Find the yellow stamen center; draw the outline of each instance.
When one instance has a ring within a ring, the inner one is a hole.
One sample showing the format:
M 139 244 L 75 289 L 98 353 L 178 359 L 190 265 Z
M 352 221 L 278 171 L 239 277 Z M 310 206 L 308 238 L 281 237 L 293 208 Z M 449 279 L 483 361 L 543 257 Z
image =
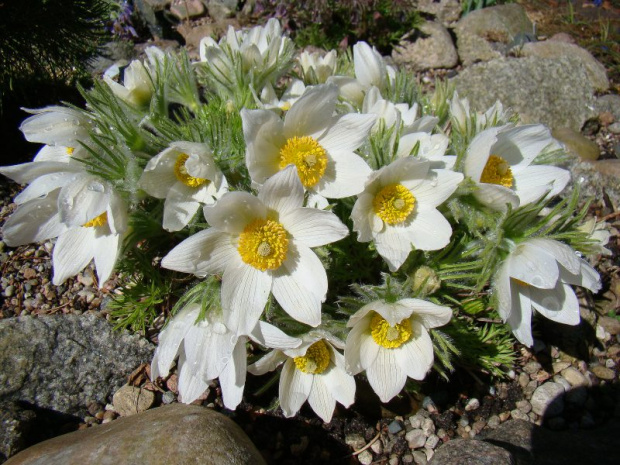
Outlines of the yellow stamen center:
M 75 150 L 75 148 L 71 147 L 66 147 L 66 151 L 67 155 L 71 156 Z
M 384 187 L 375 197 L 373 201 L 373 207 L 376 215 L 389 225 L 393 225 L 401 223 L 406 220 L 414 208 L 416 200 L 409 190 L 400 184 L 393 184 Z
M 81 226 L 86 227 L 99 227 L 103 226 L 108 223 L 107 222 L 107 212 L 104 212 Z
M 405 319 L 392 327 L 380 314 L 376 313 L 371 320 L 370 327 L 373 340 L 379 345 L 386 348 L 398 348 L 412 337 L 411 321 L 409 319 Z
M 279 168 L 282 169 L 293 163 L 297 168 L 299 177 L 304 187 L 309 188 L 315 186 L 321 179 L 325 172 L 327 164 L 327 157 L 326 152 L 322 146 L 314 139 L 308 136 L 302 137 L 293 137 L 287 140 L 285 144 L 280 151 L 280 159 Z
M 295 357 L 293 360 L 297 369 L 305 373 L 315 374 L 319 374 L 325 371 L 329 365 L 330 359 L 330 354 L 326 344 L 323 340 L 319 340 L 310 346 L 307 350 L 305 355 L 300 357 Z
M 180 153 L 177 158 L 174 168 L 174 172 L 177 179 L 184 184 L 190 187 L 196 188 L 204 184 L 208 181 L 207 179 L 194 177 L 188 174 L 187 169 L 185 165 L 186 161 L 189 159 L 189 155 L 184 153 Z
M 278 269 L 285 259 L 287 254 L 289 241 L 287 232 L 281 224 L 273 220 L 257 219 L 245 227 L 239 238 L 238 245 L 238 250 L 241 257 L 244 262 L 262 271 Z
M 510 189 L 513 185 L 513 174 L 507 161 L 500 157 L 495 155 L 490 155 L 481 175 L 480 182 L 485 183 L 501 185 Z
M 280 109 L 283 111 L 288 111 L 291 107 L 292 106 L 290 102 L 283 102 L 285 103 L 281 104 Z

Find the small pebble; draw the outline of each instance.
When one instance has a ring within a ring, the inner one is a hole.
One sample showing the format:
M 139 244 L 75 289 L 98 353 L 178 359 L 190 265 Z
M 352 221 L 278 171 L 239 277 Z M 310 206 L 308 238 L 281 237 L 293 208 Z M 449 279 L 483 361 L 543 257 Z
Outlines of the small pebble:
M 4 295 L 7 297 L 11 297 L 14 295 L 15 287 L 12 285 L 8 286 L 7 286 L 4 291 Z
M 532 409 L 531 403 L 526 400 L 516 401 L 516 407 L 522 412 L 528 414 Z
M 393 420 L 388 426 L 388 431 L 392 434 L 396 434 L 401 431 L 402 431 L 403 427 L 402 423 L 397 420 Z
M 175 401 L 176 396 L 175 395 L 175 394 L 170 391 L 165 391 L 162 395 L 162 403 L 168 405 L 166 404 L 170 404 Z
M 421 429 L 414 429 L 406 433 L 405 438 L 407 442 L 410 449 L 415 449 L 423 447 L 425 445 L 427 437 Z
M 480 407 L 480 403 L 478 399 L 476 398 L 470 398 L 465 406 L 465 410 L 469 412 L 477 409 Z
M 426 453 L 421 451 L 414 451 L 412 455 L 414 460 L 417 465 L 426 465 L 429 459 Z
M 599 366 L 592 367 L 591 370 L 599 379 L 607 380 L 611 380 L 615 379 L 615 374 L 614 370 L 611 369 L 603 366 L 597 365 Z
M 372 453 L 371 453 L 367 450 L 365 450 L 357 456 L 359 463 L 365 465 L 369 465 L 372 463 L 373 459 Z
M 433 419 L 427 418 L 422 423 L 421 427 L 424 432 L 426 436 L 429 436 L 435 432 L 435 426 L 432 420 Z
M 616 364 L 613 359 L 606 359 L 605 362 L 605 367 L 608 368 L 612 369 L 616 367 Z
M 620 122 L 615 122 L 611 124 L 607 127 L 608 131 L 614 134 L 620 134 Z
M 425 447 L 429 448 L 434 449 L 440 441 L 439 437 L 437 435 L 433 434 L 427 438 L 425 445 Z
M 493 415 L 488 419 L 487 424 L 487 426 L 492 429 L 495 428 L 500 425 L 501 422 L 499 416 L 495 415 Z
M 530 361 L 523 367 L 523 371 L 528 374 L 531 375 L 536 373 L 542 368 L 541 364 L 535 361 Z
M 412 454 L 405 453 L 401 458 L 402 463 L 407 464 L 412 463 L 414 462 L 414 458 Z

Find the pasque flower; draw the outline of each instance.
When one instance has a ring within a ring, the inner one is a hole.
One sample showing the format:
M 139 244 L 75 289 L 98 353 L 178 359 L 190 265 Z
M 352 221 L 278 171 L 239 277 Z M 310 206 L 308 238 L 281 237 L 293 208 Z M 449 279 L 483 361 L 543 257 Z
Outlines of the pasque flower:
M 180 141 L 171 143 L 169 148 L 152 158 L 146 166 L 139 182 L 141 188 L 151 196 L 165 200 L 164 207 L 163 227 L 170 231 L 178 231 L 187 225 L 202 205 L 211 205 L 228 190 L 227 182 L 214 160 L 211 152 L 206 144 Z
M 297 320 L 315 327 L 321 322 L 321 302 L 325 300 L 328 282 L 325 270 L 320 260 L 310 248 L 327 244 L 343 238 L 349 233 L 346 227 L 332 212 L 303 207 L 304 191 L 293 167 L 288 167 L 265 182 L 257 197 L 245 192 L 230 192 L 221 197 L 214 206 L 204 208 L 205 218 L 211 227 L 192 236 L 174 248 L 162 261 L 163 267 L 202 276 L 216 274 L 222 276 L 222 307 L 225 313 L 225 324 L 238 334 L 246 334 L 254 328 L 267 302 L 270 292 L 287 313 Z
M 304 187 L 326 198 L 342 198 L 360 193 L 371 170 L 367 163 L 354 152 L 364 142 L 375 119 L 375 115 L 351 114 L 333 116 L 338 96 L 338 89 L 332 85 L 320 85 L 307 89 L 300 99 L 295 102 L 287 112 L 282 121 L 274 112 L 267 110 L 242 110 L 243 131 L 247 146 L 246 155 L 246 162 L 252 180 L 259 185 L 265 182 L 268 178 L 289 165 L 293 165 Z
M 392 303 L 380 300 L 372 302 L 364 306 L 352 316 L 347 324 L 351 329 L 346 341 L 345 356 L 347 371 L 355 375 L 366 369 L 366 375 L 371 386 L 383 402 L 387 402 L 401 391 L 408 377 L 421 381 L 432 366 L 434 358 L 433 346 L 428 329 L 444 325 L 450 321 L 452 314 L 450 308 L 419 299 L 408 298 Z
M 297 413 L 306 400 L 318 416 L 322 418 L 325 423 L 330 422 L 337 402 L 347 407 L 353 403 L 356 389 L 354 378 L 345 371 L 344 357 L 335 348 L 344 349 L 344 344 L 332 335 L 321 331 L 313 331 L 302 337 L 303 342 L 299 347 L 272 351 L 254 364 L 249 366 L 248 370 L 253 374 L 260 375 L 276 369 L 279 365 L 284 364 L 280 375 L 279 394 L 280 405 L 286 417 L 292 417 Z
M 450 224 L 436 208 L 449 198 L 463 179 L 463 174 L 441 169 L 432 170 L 428 160 L 414 157 L 406 157 L 397 160 L 375 172 L 370 178 L 363 192 L 359 195 L 351 213 L 351 217 L 360 242 L 374 241 L 377 251 L 387 262 L 391 271 L 395 271 L 404 263 L 413 247 L 422 250 L 437 250 L 448 245 L 452 232 Z
M 542 125 L 528 125 L 513 127 L 508 125 L 484 130 L 473 139 L 466 152 L 464 163 L 464 174 L 472 179 L 477 184 L 478 188 L 474 195 L 479 202 L 495 210 L 503 210 L 509 204 L 514 208 L 534 202 L 546 195 L 553 196 L 562 191 L 570 179 L 570 172 L 559 167 L 533 164 L 534 159 L 547 147 L 558 143 L 552 138 L 548 129 Z
M 571 285 L 578 285 L 597 293 L 601 286 L 599 275 L 586 261 L 578 257 L 575 251 L 567 245 L 554 240 L 541 238 L 532 238 L 516 245 L 497 271 L 493 285 L 498 304 L 497 310 L 502 319 L 509 324 L 516 338 L 525 345 L 532 346 L 531 319 L 534 311 L 555 322 L 577 326 L 580 320 L 579 303 Z

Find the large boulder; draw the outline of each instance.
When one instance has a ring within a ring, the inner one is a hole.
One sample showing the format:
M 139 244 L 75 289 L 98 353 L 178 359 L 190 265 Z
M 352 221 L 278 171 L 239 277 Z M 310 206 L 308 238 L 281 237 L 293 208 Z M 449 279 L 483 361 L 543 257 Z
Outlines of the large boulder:
M 63 414 L 85 416 L 89 405 L 93 403 L 105 404 L 111 400 L 112 393 L 125 383 L 127 376 L 141 364 L 150 362 L 154 348 L 150 342 L 137 335 L 132 335 L 125 331 L 116 331 L 109 322 L 93 314 L 77 314 L 41 316 L 37 318 L 29 316 L 0 320 L 0 401 L 26 402 L 39 408 L 50 409 Z
M 135 415 L 118 419 L 112 422 L 56 437 L 26 449 L 8 460 L 5 465 L 106 465 L 110 464 L 139 465 L 261 465 L 266 462 L 241 428 L 226 416 L 207 408 L 181 404 L 173 404 Z
M 457 46 L 460 59 L 465 67 L 480 61 L 488 61 L 505 56 L 512 47 L 521 43 L 533 34 L 533 26 L 522 6 L 514 3 L 481 9 L 474 11 L 463 17 L 456 25 L 454 30 L 457 37 Z
M 507 107 L 518 113 L 523 123 L 542 123 L 552 128 L 568 127 L 579 131 L 587 120 L 595 116 L 594 105 L 594 90 L 584 67 L 575 59 L 563 56 L 556 59 L 539 58 L 534 56 L 523 58 L 503 58 L 470 66 L 452 80 L 461 96 L 468 97 L 474 109 L 482 111 L 493 105 L 499 99 Z

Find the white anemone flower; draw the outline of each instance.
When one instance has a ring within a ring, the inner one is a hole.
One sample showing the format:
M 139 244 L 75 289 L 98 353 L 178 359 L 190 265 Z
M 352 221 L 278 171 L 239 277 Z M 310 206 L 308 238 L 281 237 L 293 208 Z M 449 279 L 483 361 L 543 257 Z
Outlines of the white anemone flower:
M 612 237 L 612 233 L 610 230 L 610 225 L 604 221 L 598 222 L 597 223 L 596 218 L 592 217 L 577 228 L 584 233 L 588 234 L 589 238 L 595 242 L 592 246 L 596 253 L 608 256 L 612 256 L 612 251 L 605 246 L 609 243 L 610 238 Z
M 140 187 L 150 195 L 156 198 L 165 199 L 164 207 L 163 228 L 169 231 L 177 231 L 187 226 L 201 206 L 212 204 L 228 190 L 227 182 L 214 160 L 210 149 L 205 144 L 180 141 L 171 143 L 169 148 L 152 158 L 145 168 L 139 182 Z
M 384 92 L 391 88 L 395 80 L 396 72 L 393 67 L 386 65 L 385 60 L 377 50 L 365 42 L 359 41 L 353 47 L 353 54 L 355 78 L 344 76 L 333 76 L 329 78 L 327 82 L 331 82 L 335 84 L 339 87 L 341 96 L 359 106 L 362 105 L 365 95 L 373 86 L 378 88 L 380 92 Z
M 397 158 L 404 158 L 410 156 L 415 156 L 427 159 L 431 162 L 431 168 L 438 169 L 453 169 L 456 161 L 456 156 L 452 155 L 444 155 L 447 149 L 450 141 L 448 137 L 442 134 L 430 134 L 426 132 L 415 132 L 403 136 L 399 139 L 398 148 L 396 155 Z
M 298 60 L 302 70 L 304 81 L 308 84 L 321 84 L 326 82 L 328 78 L 334 74 L 337 66 L 337 52 L 333 50 L 322 56 L 317 52 L 310 53 L 304 50 L 300 55 Z
M 436 170 L 430 169 L 430 161 L 414 157 L 408 157 L 399 159 L 375 172 L 371 177 L 354 205 L 351 215 L 354 230 L 358 232 L 358 241 L 363 242 L 374 241 L 377 250 L 387 263 L 391 271 L 396 271 L 405 261 L 413 248 L 424 250 L 437 250 L 447 246 L 453 231 L 448 221 L 436 208 L 449 198 L 463 179 L 463 174 L 441 169 Z
M 92 121 L 85 113 L 71 108 L 59 106 L 50 106 L 39 109 L 33 110 L 26 110 L 34 115 L 29 117 L 23 121 L 19 128 L 27 141 L 40 143 L 52 146 L 70 147 L 77 150 L 80 147 L 77 141 L 86 141 L 90 140 L 89 131 L 92 127 Z
M 567 245 L 551 239 L 533 238 L 518 244 L 501 265 L 495 277 L 493 285 L 498 301 L 498 314 L 511 328 L 516 338 L 525 345 L 532 346 L 531 319 L 534 311 L 555 322 L 576 326 L 580 321 L 579 301 L 570 285 L 582 286 L 596 293 L 601 289 L 600 276 L 586 261 L 578 257 L 575 251 Z
M 471 111 L 468 98 L 460 98 L 456 90 L 451 98 L 449 108 L 452 125 L 462 134 L 467 134 L 471 133 L 476 134 L 484 129 L 494 126 L 505 124 L 509 118 L 509 113 L 504 110 L 503 106 L 499 100 L 484 113 Z
M 249 373 L 259 375 L 275 370 L 279 365 L 284 364 L 280 375 L 279 394 L 280 404 L 285 417 L 293 417 L 298 411 L 307 400 L 315 413 L 326 423 L 330 422 L 337 402 L 341 403 L 344 407 L 349 407 L 354 401 L 356 387 L 354 377 L 346 372 L 344 358 L 342 354 L 335 349 L 344 349 L 344 344 L 332 335 L 321 331 L 313 331 L 303 337 L 303 342 L 299 347 L 294 349 L 274 350 L 248 368 Z
M 302 80 L 294 79 L 292 81 L 286 89 L 279 100 L 273 87 L 270 83 L 267 83 L 261 92 L 260 99 L 257 103 L 260 108 L 272 110 L 288 111 L 295 102 L 302 96 L 306 89 L 306 87 Z
M 301 98 L 294 103 L 285 115 L 283 120 L 273 112 L 266 110 L 242 110 L 241 114 L 246 145 L 246 162 L 252 180 L 259 185 L 279 171 L 290 165 L 294 165 L 301 182 L 306 189 L 326 198 L 340 199 L 360 193 L 371 170 L 367 163 L 354 152 L 364 142 L 375 119 L 375 115 L 349 114 L 334 117 L 334 112 L 338 96 L 338 89 L 331 85 L 319 85 L 307 89 Z
M 508 126 L 491 128 L 483 131 L 472 140 L 466 152 L 464 162 L 464 174 L 472 179 L 479 188 L 473 193 L 478 201 L 494 210 L 505 210 L 508 203 L 514 208 L 534 202 L 545 196 L 555 196 L 562 191 L 570 179 L 570 173 L 566 170 L 553 166 L 532 164 L 535 158 L 546 148 L 553 146 L 560 148 L 545 126 L 536 124 L 513 127 Z
M 204 208 L 205 218 L 211 227 L 195 234 L 176 246 L 162 261 L 162 267 L 202 276 L 213 274 L 222 276 L 221 296 L 226 325 L 238 334 L 247 334 L 257 323 L 271 292 L 283 309 L 296 320 L 315 327 L 321 322 L 321 303 L 325 300 L 328 284 L 325 270 L 321 262 L 311 248 L 324 245 L 341 239 L 349 233 L 346 227 L 332 212 L 302 207 L 305 192 L 292 166 L 269 178 L 256 197 L 246 192 L 230 192 L 221 197 L 214 206 Z
M 174 362 L 175 358 L 179 357 L 178 365 L 179 373 L 179 391 L 182 402 L 190 404 L 206 391 L 211 381 L 219 377 L 224 405 L 233 411 L 241 401 L 245 384 L 247 360 L 246 347 L 248 337 L 235 335 L 223 323 L 222 315 L 214 311 L 208 311 L 205 317 L 198 321 L 201 310 L 200 304 L 190 304 L 179 311 L 162 331 L 159 336 L 159 343 L 152 360 L 151 378 L 167 377 Z M 277 347 L 283 349 L 298 347 L 302 341 L 297 338 L 290 337 L 277 328 L 265 322 L 260 321 L 248 336 L 253 341 L 268 347 Z
M 141 60 L 133 60 L 123 72 L 123 83 L 121 84 L 112 79 L 109 73 L 104 75 L 103 79 L 117 97 L 129 104 L 139 107 L 143 107 L 148 105 L 154 92 L 154 84 L 149 70 Z
M 377 301 L 365 305 L 352 316 L 347 324 L 351 329 L 346 341 L 345 356 L 347 371 L 355 375 L 365 370 L 369 383 L 382 402 L 388 402 L 402 390 L 408 377 L 421 381 L 433 365 L 434 357 L 432 342 L 427 330 L 447 324 L 451 320 L 452 312 L 450 308 L 419 299 L 409 298 L 392 303 Z

